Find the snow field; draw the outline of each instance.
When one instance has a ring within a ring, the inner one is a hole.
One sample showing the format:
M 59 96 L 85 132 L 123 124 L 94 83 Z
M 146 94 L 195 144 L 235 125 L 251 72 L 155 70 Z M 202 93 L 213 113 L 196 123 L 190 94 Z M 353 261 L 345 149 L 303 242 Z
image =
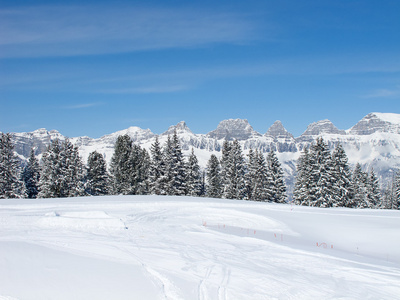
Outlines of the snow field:
M 233 200 L 164 196 L 109 196 L 79 198 L 26 200 L 0 200 L 0 299 L 397 299 L 400 293 L 400 211 L 342 209 L 326 209 Z

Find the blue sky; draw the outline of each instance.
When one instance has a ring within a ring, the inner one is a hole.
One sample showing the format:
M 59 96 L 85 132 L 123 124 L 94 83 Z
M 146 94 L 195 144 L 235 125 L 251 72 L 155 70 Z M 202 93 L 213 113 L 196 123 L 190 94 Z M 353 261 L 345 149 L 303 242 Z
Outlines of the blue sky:
M 221 119 L 244 118 L 260 133 L 265 133 L 274 120 L 281 120 L 286 129 L 298 137 L 309 123 L 328 118 L 340 129 L 348 129 L 369 112 L 385 112 L 400 113 L 400 1 L 306 1 L 62 1 L 0 1 L 0 131 L 7 132 L 32 131 L 39 128 L 54 129 L 69 137 L 87 135 L 94 138 L 132 126 L 151 129 L 154 133 L 163 133 L 169 126 L 185 120 L 194 133 L 206 133 L 216 128 Z

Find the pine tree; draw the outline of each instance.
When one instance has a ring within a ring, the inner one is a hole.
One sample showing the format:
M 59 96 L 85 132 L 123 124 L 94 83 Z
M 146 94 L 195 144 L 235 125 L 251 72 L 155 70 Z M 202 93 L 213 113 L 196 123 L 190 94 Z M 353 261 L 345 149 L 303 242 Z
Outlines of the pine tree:
M 213 154 L 212 154 L 207 164 L 207 183 L 206 192 L 208 197 L 215 198 L 221 198 L 222 196 L 223 187 L 221 175 L 221 170 L 219 161 L 217 157 Z
M 96 196 L 101 195 L 105 195 L 109 194 L 110 186 L 110 179 L 107 170 L 106 166 L 106 162 L 102 154 L 98 153 L 97 151 L 93 151 L 93 152 L 89 154 L 88 161 L 87 165 L 88 165 L 87 169 L 86 186 L 86 192 L 90 195 Z
M 366 173 L 362 171 L 361 164 L 357 163 L 354 169 L 352 179 L 352 191 L 353 195 L 352 200 L 350 207 L 363 208 L 367 208 L 368 206 L 367 193 L 367 183 L 368 177 Z
M 400 209 L 400 171 L 398 171 L 395 176 L 394 185 L 393 190 L 394 188 L 394 199 L 392 208 L 395 209 Z
M 42 168 L 39 181 L 40 191 L 38 195 L 39 198 L 51 198 L 74 197 L 84 195 L 84 168 L 78 152 L 78 148 L 73 146 L 71 142 L 67 139 L 62 143 L 57 139 L 52 142 L 42 157 Z
M 295 184 L 293 193 L 293 197 L 296 204 L 301 205 L 309 206 L 311 201 L 310 192 L 310 183 L 311 171 L 310 154 L 307 146 L 303 151 L 298 160 L 296 168 L 297 172 Z
M 120 194 L 127 195 L 131 193 L 131 175 L 132 175 L 130 162 L 132 149 L 132 141 L 128 135 L 123 135 L 118 137 L 115 145 L 113 157 L 112 157 L 110 166 L 110 170 L 112 177 L 113 194 Z
M 25 193 L 24 186 L 20 178 L 20 170 L 19 166 L 20 164 L 17 158 L 14 153 L 14 146 L 12 142 L 12 137 L 10 133 L 1 133 L 0 138 L 0 198 L 20 198 L 25 197 Z
M 283 171 L 275 153 L 272 149 L 267 156 L 267 176 L 268 180 L 267 191 L 266 190 L 268 200 L 273 202 L 282 203 L 286 203 L 286 187 L 284 182 Z
M 32 147 L 28 161 L 23 170 L 22 175 L 22 181 L 24 182 L 25 186 L 26 194 L 28 198 L 36 198 L 39 192 L 40 167 L 38 161 L 35 156 L 34 150 Z
M 255 182 L 255 174 L 257 169 L 256 158 L 255 152 L 251 149 L 250 149 L 248 154 L 247 173 L 245 174 L 246 194 L 245 198 L 249 200 L 253 199 L 253 186 Z
M 332 158 L 328 147 L 325 143 L 322 138 L 318 138 L 315 144 L 311 146 L 310 159 L 310 165 L 311 169 L 310 178 L 310 206 L 325 207 L 332 207 L 334 202 L 334 187 L 333 167 Z
M 337 206 L 344 207 L 348 206 L 351 201 L 351 172 L 348 163 L 348 159 L 346 154 L 342 146 L 338 144 L 335 149 L 332 155 L 333 161 L 333 170 L 334 184 L 333 189 L 334 193 L 333 206 Z
M 165 169 L 166 189 L 168 195 L 185 195 L 186 191 L 186 181 L 185 183 L 186 176 L 185 172 L 186 168 L 179 140 L 175 131 L 172 139 L 168 138 L 167 142 L 164 148 L 164 159 L 166 167 Z
M 225 163 L 225 172 L 226 180 L 224 188 L 224 197 L 228 199 L 242 199 L 245 195 L 245 191 L 246 187 L 245 182 L 245 167 L 244 158 L 242 152 L 241 147 L 238 141 L 234 140 L 232 144 L 230 149 L 227 163 Z
M 263 153 L 256 150 L 254 154 L 253 163 L 253 167 L 252 165 L 253 171 L 253 177 L 251 189 L 252 194 L 250 199 L 258 201 L 268 201 L 269 197 L 267 188 L 270 184 L 268 176 L 268 168 L 267 163 L 264 157 Z
M 186 174 L 186 179 L 187 195 L 192 196 L 200 196 L 201 194 L 201 183 L 202 185 L 201 179 L 200 166 L 199 168 L 198 160 L 194 152 L 193 148 L 192 147 L 191 153 L 188 159 L 187 169 Z
M 231 151 L 232 146 L 230 142 L 226 140 L 224 140 L 222 148 L 222 154 L 220 162 L 221 170 L 222 187 L 224 192 L 226 188 L 229 185 L 229 181 L 227 177 L 227 171 L 229 167 L 230 169 L 230 162 L 229 158 Z
M 63 165 L 62 169 L 64 178 L 63 180 L 64 186 L 63 186 L 65 197 L 75 197 L 84 195 L 84 185 L 85 169 L 81 159 L 79 155 L 78 148 L 73 145 L 67 138 L 62 145 L 61 160 Z
M 371 169 L 368 179 L 367 192 L 368 207 L 371 208 L 379 208 L 381 204 L 381 199 L 379 187 L 379 183 L 378 179 L 375 174 L 373 169 Z
M 151 153 L 151 161 L 149 173 L 150 193 L 152 194 L 161 195 L 166 194 L 165 181 L 165 176 L 165 163 L 163 159 L 163 155 L 161 147 L 157 136 L 153 144 L 152 144 L 150 149 Z

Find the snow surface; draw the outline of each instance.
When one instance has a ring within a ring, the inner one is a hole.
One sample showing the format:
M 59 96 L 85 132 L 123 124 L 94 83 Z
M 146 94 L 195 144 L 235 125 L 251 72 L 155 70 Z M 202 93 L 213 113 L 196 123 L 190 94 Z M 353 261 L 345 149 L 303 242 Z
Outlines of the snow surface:
M 0 299 L 400 299 L 400 211 L 313 208 L 245 201 L 164 196 L 108 196 L 79 198 L 26 200 L 0 200 Z
M 386 122 L 393 123 L 391 124 L 396 124 L 400 125 L 400 114 L 390 113 L 380 113 L 374 112 L 376 113 L 371 113 L 376 116 L 380 119 Z

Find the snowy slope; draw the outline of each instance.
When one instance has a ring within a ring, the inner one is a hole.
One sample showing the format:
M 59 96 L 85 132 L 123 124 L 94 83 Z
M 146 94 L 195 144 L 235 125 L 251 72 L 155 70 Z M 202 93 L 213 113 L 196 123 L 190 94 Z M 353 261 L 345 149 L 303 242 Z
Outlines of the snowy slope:
M 105 197 L 27 200 L 0 200 L 0 299 L 398 299 L 400 291 L 400 211 L 337 209 L 324 209 L 244 201 L 182 197 L 142 196 L 111 196 Z

